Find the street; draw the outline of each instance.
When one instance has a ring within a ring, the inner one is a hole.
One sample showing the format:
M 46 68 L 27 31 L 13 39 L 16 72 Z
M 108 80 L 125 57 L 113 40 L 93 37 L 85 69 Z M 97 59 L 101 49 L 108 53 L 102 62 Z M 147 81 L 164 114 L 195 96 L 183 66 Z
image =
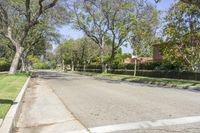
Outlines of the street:
M 92 77 L 84 76 L 73 73 L 42 72 L 37 79 L 45 84 L 47 88 L 51 89 L 61 102 L 72 114 L 78 122 L 90 132 L 99 133 L 109 132 L 120 133 L 174 133 L 178 132 L 183 133 L 200 133 L 200 93 L 198 92 L 158 87 L 152 87 L 142 84 L 118 82 L 114 81 L 96 79 Z M 24 107 L 21 114 L 17 128 L 19 133 L 22 133 L 20 128 L 33 128 L 29 125 L 25 126 L 23 125 L 32 119 L 23 117 L 31 110 L 31 103 L 29 103 L 29 107 Z M 33 118 L 38 113 L 29 113 L 28 116 Z M 66 116 L 58 115 L 61 117 L 68 117 Z M 34 131 L 40 132 L 39 130 L 35 130 L 34 126 Z M 66 111 L 61 111 L 60 114 Z M 43 98 L 39 100 L 46 100 Z M 26 97 L 25 99 L 25 105 L 26 103 Z M 42 126 L 45 126 L 44 122 Z M 62 133 L 68 133 L 67 131 Z

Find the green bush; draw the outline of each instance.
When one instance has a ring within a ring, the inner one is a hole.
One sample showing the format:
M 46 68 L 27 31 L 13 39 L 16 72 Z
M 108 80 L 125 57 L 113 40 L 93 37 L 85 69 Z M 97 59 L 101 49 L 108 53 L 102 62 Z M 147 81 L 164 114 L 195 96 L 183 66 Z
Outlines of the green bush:
M 97 73 L 101 73 L 103 71 L 100 69 L 85 69 L 85 72 L 92 72 Z M 77 71 L 83 71 L 83 69 L 77 69 Z
M 137 70 L 171 70 L 169 71 L 173 70 L 177 70 L 175 71 L 181 70 L 182 67 L 181 66 L 177 64 L 173 64 L 169 62 L 146 62 L 142 63 L 137 63 Z M 123 70 L 134 70 L 135 65 L 133 64 L 113 64 L 108 67 L 112 70 L 120 69 Z M 101 69 L 101 65 L 88 65 L 87 64 L 86 69 Z M 83 66 L 81 65 L 79 66 L 78 66 L 75 68 L 82 69 L 83 69 Z
M 160 67 L 161 70 L 178 70 L 176 71 L 181 70 L 184 68 L 179 64 L 173 64 L 169 62 L 162 62 L 161 66 Z
M 50 68 L 52 69 L 56 69 L 57 63 L 56 61 L 51 61 L 50 64 Z
M 178 65 L 174 65 L 166 62 L 146 62 L 144 63 L 138 63 L 137 66 L 137 70 L 179 70 L 180 67 Z M 111 70 L 119 69 L 130 70 L 134 70 L 135 65 L 133 64 L 111 64 L 109 68 L 113 69 Z M 86 68 L 89 69 L 101 69 L 101 65 L 87 65 Z M 83 66 L 79 66 L 76 68 L 81 68 L 82 70 Z
M 87 65 L 86 68 L 89 69 L 101 69 L 102 68 L 101 65 L 98 65 L 95 64 L 91 65 Z
M 37 62 L 39 63 L 34 63 L 33 66 L 34 69 L 50 69 L 50 67 L 48 63 L 49 62 Z
M 158 62 L 147 62 L 143 63 L 138 63 L 137 65 L 137 69 L 144 70 L 154 70 L 159 67 L 160 67 L 162 63 Z M 111 64 L 111 69 L 121 69 L 134 70 L 135 65 L 133 64 L 122 64 L 114 65 L 116 64 L 112 65 Z
M 159 69 L 162 63 L 160 62 L 146 62 L 144 63 L 139 63 L 138 65 L 138 69 L 143 70 L 152 70 Z
M 11 63 L 10 65 L 10 61 L 9 63 L 6 59 L 3 58 L 0 58 L 0 71 L 8 71 L 10 67 Z
M 137 66 L 137 70 L 179 70 L 181 67 L 177 64 L 175 65 L 168 62 L 146 62 L 144 63 L 138 63 Z M 114 64 L 109 67 L 113 70 L 114 69 L 119 69 L 130 70 L 134 70 L 135 65 L 133 64 L 117 64 L 119 65 Z

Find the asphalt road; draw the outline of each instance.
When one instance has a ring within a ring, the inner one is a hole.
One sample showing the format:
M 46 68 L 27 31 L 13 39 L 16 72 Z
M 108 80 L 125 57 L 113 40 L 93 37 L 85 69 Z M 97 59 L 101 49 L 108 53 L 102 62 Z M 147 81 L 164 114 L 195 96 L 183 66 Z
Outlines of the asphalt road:
M 84 76 L 72 73 L 50 73 L 46 72 L 39 76 L 44 79 L 46 83 L 60 99 L 63 103 L 84 126 L 96 132 L 102 132 L 108 130 L 107 132 L 124 133 L 174 133 L 178 132 L 185 133 L 199 133 L 200 131 L 200 93 L 183 90 L 147 86 L 142 84 L 118 82 L 106 80 L 99 80 L 92 77 Z

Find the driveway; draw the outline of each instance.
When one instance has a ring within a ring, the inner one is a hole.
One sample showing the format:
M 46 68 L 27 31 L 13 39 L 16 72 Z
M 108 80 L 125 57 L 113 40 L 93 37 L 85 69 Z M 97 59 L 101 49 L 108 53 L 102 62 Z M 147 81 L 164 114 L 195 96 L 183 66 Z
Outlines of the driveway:
M 117 133 L 178 133 L 176 132 L 185 133 L 200 133 L 200 93 L 183 90 L 147 86 L 142 84 L 118 82 L 114 81 L 96 79 L 92 77 L 84 76 L 72 73 L 44 72 L 40 74 L 40 78 L 44 81 L 47 87 L 53 90 L 53 91 L 59 99 L 78 121 L 91 132 L 98 133 L 112 132 Z

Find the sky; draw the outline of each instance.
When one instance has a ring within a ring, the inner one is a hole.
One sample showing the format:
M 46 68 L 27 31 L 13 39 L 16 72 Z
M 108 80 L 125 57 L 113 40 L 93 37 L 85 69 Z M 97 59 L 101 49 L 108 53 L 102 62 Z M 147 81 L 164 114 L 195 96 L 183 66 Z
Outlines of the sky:
M 62 37 L 62 39 L 75 39 L 80 38 L 84 35 L 83 32 L 73 29 L 72 27 L 68 25 L 63 25 L 65 26 L 61 26 L 57 28 L 59 33 L 61 33 Z M 156 4 L 157 9 L 164 13 L 169 9 L 170 5 L 172 5 L 174 1 L 175 0 L 160 0 L 162 1 Z M 123 54 L 124 53 L 132 53 L 132 50 L 130 46 L 126 46 L 128 47 L 122 47 Z M 155 4 L 155 1 L 153 0 L 147 0 L 149 1 Z

